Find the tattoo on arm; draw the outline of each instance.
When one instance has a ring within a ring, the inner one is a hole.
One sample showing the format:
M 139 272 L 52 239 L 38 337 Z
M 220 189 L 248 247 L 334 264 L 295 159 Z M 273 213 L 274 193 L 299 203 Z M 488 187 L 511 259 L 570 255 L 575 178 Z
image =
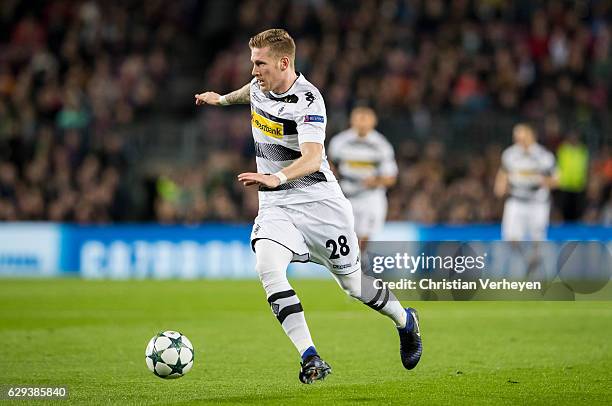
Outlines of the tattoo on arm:
M 250 104 L 250 83 L 247 83 L 246 85 L 239 89 L 225 95 L 226 101 L 230 104 Z

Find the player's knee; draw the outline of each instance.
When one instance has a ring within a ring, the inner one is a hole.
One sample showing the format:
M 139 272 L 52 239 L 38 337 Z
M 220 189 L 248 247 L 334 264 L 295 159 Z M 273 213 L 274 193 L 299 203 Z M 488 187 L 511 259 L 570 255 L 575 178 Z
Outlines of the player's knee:
M 264 275 L 274 271 L 273 267 L 269 264 L 264 261 L 258 259 L 255 265 L 255 269 L 260 279 L 262 279 Z
M 351 286 L 352 287 L 344 287 L 343 290 L 344 290 L 346 294 L 356 299 L 361 300 L 361 289 Z
M 362 300 L 362 296 L 361 281 L 360 275 L 353 274 L 355 275 L 341 275 L 336 276 L 336 280 L 337 280 L 340 286 L 346 294 L 358 300 Z
M 256 263 L 255 268 L 264 289 L 268 295 L 281 291 L 287 290 L 291 288 L 286 276 L 286 269 L 281 265 L 263 260 L 258 260 Z
M 263 286 L 266 291 L 271 287 L 280 283 L 287 280 L 284 275 L 284 271 L 280 271 L 280 270 L 273 267 L 266 266 L 265 264 L 257 264 L 255 268 L 261 282 Z
M 269 295 L 276 292 L 288 289 L 289 285 L 286 276 L 286 269 L 291 259 L 291 254 L 289 251 L 285 252 L 278 250 L 277 243 L 266 240 L 261 240 L 256 242 L 256 260 L 255 269 L 260 279 L 265 290 Z
M 346 294 L 356 299 L 360 299 L 361 295 L 361 288 L 359 284 L 351 283 L 340 283 L 341 287 Z

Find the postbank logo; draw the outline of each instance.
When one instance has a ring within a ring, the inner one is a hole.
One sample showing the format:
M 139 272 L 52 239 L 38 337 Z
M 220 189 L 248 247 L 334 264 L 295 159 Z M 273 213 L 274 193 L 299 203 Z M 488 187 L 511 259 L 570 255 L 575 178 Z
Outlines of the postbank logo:
M 277 139 L 282 139 L 284 134 L 283 129 L 283 124 L 271 120 L 257 113 L 256 111 L 252 110 L 251 115 L 252 126 L 258 129 L 268 136 Z
M 372 161 L 363 161 L 351 160 L 347 160 L 346 163 L 349 167 L 357 169 L 368 169 L 375 168 L 376 166 L 376 162 Z

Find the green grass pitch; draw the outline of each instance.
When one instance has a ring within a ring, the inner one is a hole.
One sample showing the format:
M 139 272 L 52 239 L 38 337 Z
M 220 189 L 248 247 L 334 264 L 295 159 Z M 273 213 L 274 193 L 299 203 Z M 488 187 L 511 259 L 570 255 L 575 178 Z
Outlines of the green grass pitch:
M 0 385 L 69 386 L 69 399 L 55 402 L 62 404 L 310 404 L 599 404 L 612 403 L 612 302 L 424 302 L 412 303 L 420 312 L 425 351 L 419 367 L 412 371 L 403 370 L 399 359 L 397 333 L 389 320 L 346 296 L 332 281 L 293 281 L 300 297 L 318 350 L 334 369 L 326 381 L 307 386 L 298 382 L 299 357 L 269 309 L 258 281 L 85 281 L 74 279 L 52 280 L 0 280 L 0 323 L 2 347 Z M 145 366 L 144 349 L 149 339 L 158 331 L 168 329 L 180 330 L 192 340 L 196 350 L 194 370 L 179 380 L 163 380 L 154 376 Z

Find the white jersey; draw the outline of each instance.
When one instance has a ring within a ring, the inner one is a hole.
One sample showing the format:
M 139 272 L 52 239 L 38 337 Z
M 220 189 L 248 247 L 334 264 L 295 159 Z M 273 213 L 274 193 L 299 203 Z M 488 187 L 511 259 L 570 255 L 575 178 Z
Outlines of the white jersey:
M 382 134 L 374 130 L 364 137 L 359 137 L 356 131 L 352 129 L 348 129 L 337 134 L 331 141 L 329 147 L 329 157 L 337 166 L 340 177 L 340 185 L 347 198 L 362 197 L 369 195 L 385 195 L 386 188 L 382 187 L 374 188 L 366 188 L 363 184 L 364 179 L 374 176 L 397 176 L 398 168 L 394 156 L 394 152 L 391 145 Z
M 502 168 L 507 172 L 510 189 L 510 198 L 521 201 L 530 202 L 548 202 L 550 193 L 548 188 L 541 185 L 544 177 L 553 175 L 555 171 L 555 160 L 554 155 L 539 144 L 531 144 L 528 150 L 518 145 L 513 145 L 504 150 L 502 157 Z
M 292 86 L 284 94 L 276 94 L 272 92 L 263 92 L 254 78 L 251 82 L 250 89 L 251 119 L 252 131 L 255 145 L 257 169 L 259 173 L 273 174 L 287 167 L 301 156 L 300 145 L 305 142 L 324 144 L 327 118 L 324 101 L 318 89 L 298 73 L 298 77 Z M 342 196 L 342 193 L 335 177 L 330 169 L 324 149 L 320 170 L 311 174 L 291 181 L 274 189 L 259 187 L 259 206 L 294 204 L 310 202 Z

